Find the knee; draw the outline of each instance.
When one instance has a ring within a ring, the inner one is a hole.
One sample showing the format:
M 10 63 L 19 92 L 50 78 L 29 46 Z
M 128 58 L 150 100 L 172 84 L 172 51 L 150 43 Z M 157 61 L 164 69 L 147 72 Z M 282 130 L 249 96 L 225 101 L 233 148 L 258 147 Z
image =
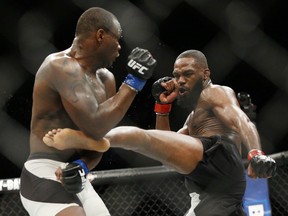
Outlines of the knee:
M 181 174 L 186 175 L 187 175 L 193 172 L 196 168 L 198 164 L 199 163 L 194 163 L 195 162 L 191 163 L 187 163 L 183 165 L 176 167 L 175 168 L 176 171 Z

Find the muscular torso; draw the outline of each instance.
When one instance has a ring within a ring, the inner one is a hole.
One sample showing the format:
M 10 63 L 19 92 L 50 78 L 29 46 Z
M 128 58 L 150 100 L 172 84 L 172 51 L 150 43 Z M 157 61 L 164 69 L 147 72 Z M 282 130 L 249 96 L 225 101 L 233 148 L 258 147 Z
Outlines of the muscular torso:
M 36 75 L 35 79 L 33 95 L 33 104 L 31 124 L 30 143 L 30 152 L 33 153 L 37 152 L 54 153 L 58 155 L 64 161 L 68 160 L 75 152 L 77 150 L 71 150 L 59 151 L 53 148 L 46 146 L 42 141 L 42 137 L 50 130 L 56 128 L 71 128 L 78 129 L 65 109 L 63 103 L 66 96 L 70 100 L 77 102 L 77 95 L 75 96 L 74 88 L 85 87 L 91 88 L 92 94 L 86 96 L 89 97 L 95 97 L 96 101 L 100 104 L 116 93 L 115 89 L 110 87 L 111 82 L 114 84 L 114 79 L 111 80 L 111 73 L 107 70 L 101 69 L 94 73 L 88 72 L 83 69 L 74 58 L 67 56 L 65 51 L 54 54 L 46 58 Z M 58 90 L 63 82 L 63 88 L 67 88 L 63 92 L 64 93 L 61 97 Z M 68 78 L 71 84 L 68 88 L 64 84 L 67 80 Z M 64 76 L 59 73 L 66 73 Z M 65 106 L 69 106 L 68 102 Z M 59 85 L 57 88 L 54 86 Z
M 201 136 L 208 137 L 214 135 L 219 135 L 227 137 L 233 141 L 237 146 L 240 151 L 241 148 L 241 140 L 239 134 L 231 129 L 227 123 L 226 124 L 213 112 L 213 108 L 216 106 L 210 102 L 216 100 L 221 100 L 221 96 L 219 95 L 220 98 L 215 97 L 213 88 L 207 87 L 211 89 L 204 89 L 199 98 L 197 105 L 195 109 L 189 116 L 186 121 L 186 124 L 189 135 L 194 136 Z M 235 101 L 234 97 L 231 92 L 227 91 L 226 90 L 225 94 L 231 94 L 231 98 Z M 228 103 L 227 106 L 231 106 Z M 209 91 L 209 93 L 204 91 Z M 225 104 L 222 105 L 225 107 Z M 229 115 L 229 113 L 226 114 Z

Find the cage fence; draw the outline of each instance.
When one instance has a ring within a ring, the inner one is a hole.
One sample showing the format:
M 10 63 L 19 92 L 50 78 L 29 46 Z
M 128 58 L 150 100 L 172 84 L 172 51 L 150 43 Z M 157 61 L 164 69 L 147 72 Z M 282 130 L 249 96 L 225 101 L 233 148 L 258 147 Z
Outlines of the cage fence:
M 154 167 L 133 168 L 112 170 L 98 171 L 91 172 L 89 177 L 95 189 L 102 198 L 113 216 L 179 216 L 184 215 L 190 206 L 190 199 L 187 191 L 184 185 L 184 178 L 183 176 L 164 166 L 152 166 Z M 288 216 L 288 151 L 270 155 L 276 160 L 278 167 L 276 176 L 272 178 L 268 179 L 269 193 L 272 215 L 275 216 Z M 18 177 L 14 179 L 4 179 L 0 180 L 0 216 L 29 216 L 22 206 L 19 196 L 19 191 L 20 181 Z

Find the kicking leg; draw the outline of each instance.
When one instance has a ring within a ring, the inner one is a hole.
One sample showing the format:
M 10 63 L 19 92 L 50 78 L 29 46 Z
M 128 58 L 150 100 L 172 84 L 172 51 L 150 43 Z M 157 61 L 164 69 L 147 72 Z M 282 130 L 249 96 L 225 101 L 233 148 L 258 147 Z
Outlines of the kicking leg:
M 202 142 L 198 139 L 187 135 L 179 134 L 175 132 L 171 131 L 159 130 L 147 130 L 141 129 L 137 127 L 125 126 L 121 126 L 113 129 L 105 136 L 110 142 L 111 147 L 118 147 L 133 151 L 144 155 L 155 160 L 159 161 L 163 164 L 175 169 L 177 171 L 184 174 L 187 174 L 194 170 L 197 165 L 203 158 L 203 147 Z
M 180 134 L 171 131 L 157 130 L 144 130 L 136 127 L 122 126 L 113 129 L 105 136 L 106 139 L 99 141 L 102 142 L 110 142 L 111 147 L 116 147 L 123 148 L 127 150 L 131 150 L 151 158 L 159 161 L 165 165 L 169 166 L 181 173 L 187 174 L 194 170 L 198 163 L 203 157 L 203 147 L 200 140 L 187 135 Z M 65 146 L 61 149 L 70 148 L 77 148 L 97 151 L 96 146 L 100 144 L 96 141 L 86 136 L 82 132 L 69 129 L 63 129 L 62 129 L 53 136 L 53 140 L 49 143 L 45 143 L 53 147 L 60 149 L 59 146 Z M 61 132 L 65 130 L 65 134 Z

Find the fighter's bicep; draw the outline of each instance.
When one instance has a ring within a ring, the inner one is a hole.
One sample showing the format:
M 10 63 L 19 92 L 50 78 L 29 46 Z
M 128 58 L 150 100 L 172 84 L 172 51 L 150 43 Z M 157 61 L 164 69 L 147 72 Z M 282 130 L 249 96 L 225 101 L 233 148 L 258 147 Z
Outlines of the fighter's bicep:
M 116 83 L 114 75 L 110 72 L 111 73 L 107 73 L 106 78 L 107 79 L 103 80 L 103 83 L 105 86 L 107 98 L 113 97 L 116 93 Z
M 61 87 L 57 89 L 59 89 L 59 93 L 63 99 L 64 99 L 70 103 L 73 104 L 77 103 L 82 101 L 82 99 L 91 99 L 92 95 L 93 95 L 91 90 L 85 85 L 80 81 L 75 81 L 73 82 L 72 82 L 65 84 L 64 88 Z
M 219 86 L 220 87 L 216 87 L 209 91 L 210 94 L 206 94 L 206 101 L 208 101 L 208 103 L 212 111 L 216 118 L 220 120 L 225 126 L 232 130 L 237 131 L 239 127 L 239 121 L 242 111 L 237 100 L 234 92 L 231 88 L 227 87 Z
M 225 124 L 226 127 L 232 130 L 237 131 L 238 131 L 239 128 L 241 124 L 241 122 L 244 116 L 242 115 L 244 114 L 238 106 L 234 104 L 230 104 L 228 105 L 220 105 L 216 106 L 213 108 L 213 112 L 218 119 Z
M 91 88 L 87 83 L 87 82 L 81 73 L 74 71 L 75 72 L 67 71 L 61 71 L 55 79 L 53 83 L 56 90 L 60 96 L 63 103 L 65 109 L 68 113 L 73 111 L 76 114 L 83 112 L 87 113 L 96 111 L 98 107 L 98 104 L 94 94 Z
M 66 110 L 69 110 L 69 108 L 73 108 L 74 110 L 78 110 L 82 112 L 94 112 L 96 111 L 98 107 L 98 103 L 93 93 L 90 88 L 78 82 L 79 83 L 73 83 L 69 86 L 67 86 L 62 92 L 60 89 L 59 93 Z

